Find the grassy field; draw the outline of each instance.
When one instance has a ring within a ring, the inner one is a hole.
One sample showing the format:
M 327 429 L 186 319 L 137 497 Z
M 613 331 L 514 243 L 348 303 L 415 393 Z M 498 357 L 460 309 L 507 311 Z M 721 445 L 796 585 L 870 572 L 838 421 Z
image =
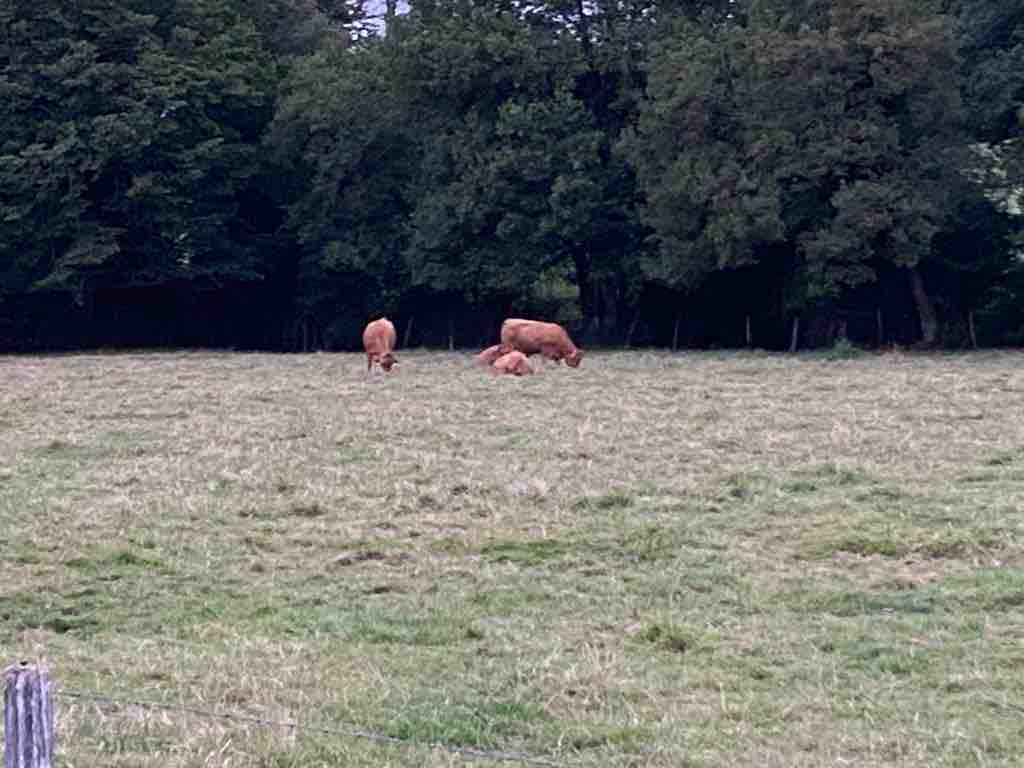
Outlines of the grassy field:
M 849 360 L 752 354 L 591 353 L 578 370 L 546 366 L 532 379 L 492 378 L 466 354 L 412 352 L 393 376 L 366 376 L 363 356 L 335 354 L 292 356 L 191 353 L 0 357 L 0 665 L 43 652 L 64 692 L 84 691 L 305 724 L 295 730 L 63 696 L 57 699 L 61 766 L 447 766 L 492 763 L 431 745 L 522 752 L 569 766 L 1010 766 L 1024 756 L 1024 354 L 992 353 L 958 356 L 871 355 Z M 318 729 L 372 731 L 407 743 L 341 737 Z

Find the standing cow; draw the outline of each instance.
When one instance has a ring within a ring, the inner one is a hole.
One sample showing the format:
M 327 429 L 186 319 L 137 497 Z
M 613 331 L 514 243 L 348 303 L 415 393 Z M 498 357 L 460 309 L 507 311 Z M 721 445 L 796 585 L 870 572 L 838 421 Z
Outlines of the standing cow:
M 497 358 L 492 365 L 494 372 L 501 374 L 508 374 L 517 376 L 530 375 L 534 373 L 525 355 L 521 352 L 513 350 Z
M 527 356 L 538 353 L 547 358 L 557 362 L 564 359 L 569 366 L 574 368 L 579 366 L 584 352 L 576 347 L 565 330 L 559 324 L 532 320 L 511 318 L 504 321 L 501 328 L 501 346 L 513 350 L 517 350 Z
M 385 372 L 390 372 L 391 368 L 397 364 L 397 359 L 393 353 L 397 338 L 395 327 L 391 321 L 385 317 L 369 322 L 363 333 L 363 342 L 368 360 L 368 374 L 376 361 Z

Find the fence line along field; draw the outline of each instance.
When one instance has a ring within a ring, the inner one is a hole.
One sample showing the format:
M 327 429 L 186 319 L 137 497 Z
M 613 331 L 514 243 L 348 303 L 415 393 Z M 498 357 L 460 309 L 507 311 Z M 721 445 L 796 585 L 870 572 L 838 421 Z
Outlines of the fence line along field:
M 539 375 L 521 378 L 488 376 L 469 354 L 402 352 L 402 368 L 367 376 L 363 354 L 287 356 L 193 352 L 0 358 L 0 665 L 44 652 L 55 686 L 323 726 L 340 723 L 409 742 L 385 744 L 60 698 L 57 747 L 63 764 L 118 766 L 402 766 L 484 764 L 428 745 L 519 751 L 575 766 L 1009 766 L 1024 752 L 1024 526 L 1024 355 L 1009 352 L 958 356 L 874 355 L 839 361 L 813 355 L 594 353 L 575 370 L 534 360 Z

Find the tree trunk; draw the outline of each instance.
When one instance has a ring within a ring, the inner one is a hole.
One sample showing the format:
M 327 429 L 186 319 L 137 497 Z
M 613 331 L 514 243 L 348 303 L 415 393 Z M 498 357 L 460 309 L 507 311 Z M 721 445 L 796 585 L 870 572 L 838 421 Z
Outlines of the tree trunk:
M 448 315 L 448 347 L 449 351 L 454 351 L 455 346 L 454 342 L 455 322 L 454 311 L 450 311 Z
M 386 0 L 385 23 L 385 38 L 389 40 L 393 40 L 395 20 L 397 15 L 397 0 Z
M 919 269 L 916 266 L 909 268 L 909 273 L 913 295 L 920 321 L 922 336 L 922 343 L 927 346 L 933 346 L 936 342 L 938 335 L 938 321 L 934 306 L 927 292 Z
M 622 330 L 620 321 L 622 317 L 619 313 L 619 306 L 620 302 L 616 286 L 609 279 L 601 280 L 600 291 L 602 309 L 601 314 L 601 339 L 603 344 L 613 340 L 618 341 Z
M 678 343 L 679 333 L 682 316 L 682 312 L 679 312 L 676 317 L 674 325 L 672 341 L 672 351 L 674 352 L 678 350 Z
M 884 330 L 884 322 L 882 309 L 880 305 L 876 310 L 877 345 L 880 350 L 884 345 L 885 341 Z
M 796 316 L 793 321 L 789 351 L 791 353 L 795 353 L 798 349 L 800 317 Z
M 403 348 L 409 348 L 410 341 L 413 325 L 414 316 L 410 315 L 407 321 L 405 329 L 403 336 Z
M 967 314 L 968 327 L 969 337 L 972 349 L 976 350 L 978 349 L 978 345 L 975 328 L 973 310 L 969 310 Z
M 585 0 L 577 0 L 577 13 L 579 17 L 579 36 L 583 52 L 588 65 L 592 64 L 591 59 L 592 49 L 588 19 L 586 12 L 586 7 Z
M 636 313 L 630 321 L 630 325 L 625 329 L 626 333 L 627 347 L 631 344 L 632 338 L 639 320 L 641 301 L 637 301 L 635 307 L 630 303 L 626 274 L 621 272 L 616 276 L 615 285 L 616 317 L 620 322 L 624 322 L 626 318 L 630 316 L 630 312 L 635 309 Z M 622 333 L 623 328 L 616 328 L 616 334 Z
M 625 348 L 631 348 L 633 338 L 640 316 L 640 310 L 637 309 L 630 323 L 625 340 Z
M 745 343 L 748 348 L 752 346 L 752 338 L 751 319 L 749 315 L 746 315 L 745 322 Z
M 595 319 L 594 310 L 594 298 L 592 293 L 590 263 L 589 254 L 583 253 L 574 256 L 576 278 L 579 294 L 579 298 L 583 329 L 583 343 L 589 343 L 589 336 L 593 330 L 593 323 Z
M 593 313 L 589 335 L 592 340 L 596 340 L 592 343 L 604 343 L 605 339 L 605 330 L 607 327 L 606 309 L 607 309 L 602 282 L 591 278 L 591 284 L 592 302 L 591 306 Z

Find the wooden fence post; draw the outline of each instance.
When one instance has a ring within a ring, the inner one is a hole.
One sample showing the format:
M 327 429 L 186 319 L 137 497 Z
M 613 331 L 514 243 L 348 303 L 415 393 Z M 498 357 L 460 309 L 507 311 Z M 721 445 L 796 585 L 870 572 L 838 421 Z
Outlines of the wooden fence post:
M 3 673 L 5 738 L 4 753 L 4 768 L 52 768 L 54 747 L 54 716 L 48 675 L 45 665 L 23 662 L 6 668 Z

